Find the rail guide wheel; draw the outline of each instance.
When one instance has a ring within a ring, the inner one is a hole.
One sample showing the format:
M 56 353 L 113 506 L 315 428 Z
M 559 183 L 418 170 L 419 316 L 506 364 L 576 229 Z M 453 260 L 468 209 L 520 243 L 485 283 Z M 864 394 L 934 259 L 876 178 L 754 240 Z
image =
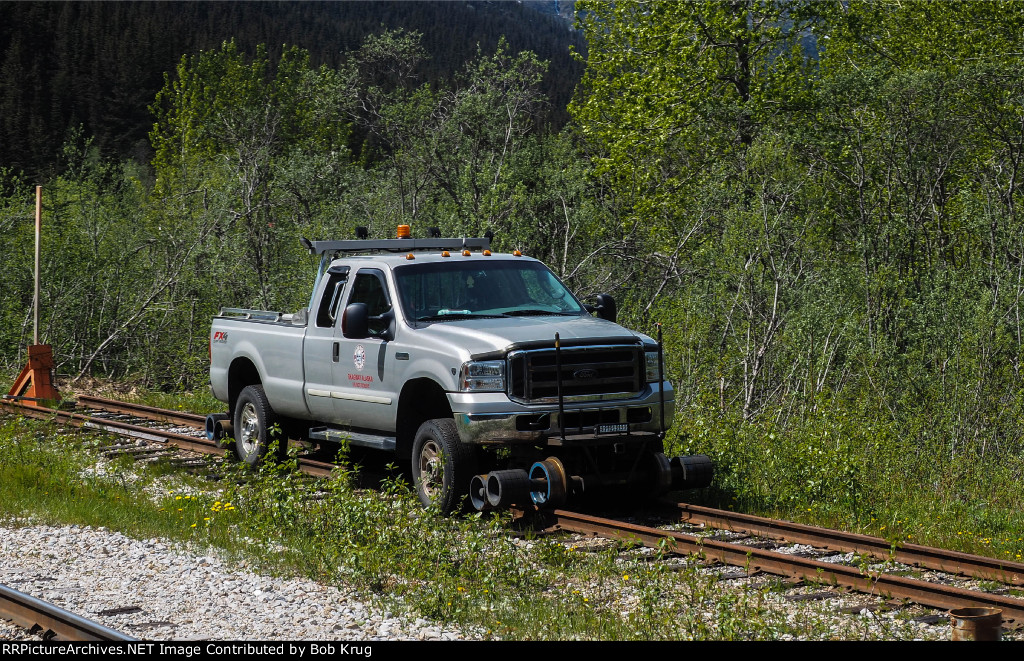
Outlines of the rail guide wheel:
M 530 484 L 530 498 L 538 508 L 553 507 L 561 506 L 565 502 L 568 491 L 569 480 L 563 464 L 557 457 L 550 457 L 544 460 L 534 463 L 529 472 Z
M 670 459 L 660 452 L 652 453 L 648 461 L 652 469 L 652 478 L 648 487 L 651 495 L 660 495 L 668 491 L 672 488 L 673 480 L 673 472 Z

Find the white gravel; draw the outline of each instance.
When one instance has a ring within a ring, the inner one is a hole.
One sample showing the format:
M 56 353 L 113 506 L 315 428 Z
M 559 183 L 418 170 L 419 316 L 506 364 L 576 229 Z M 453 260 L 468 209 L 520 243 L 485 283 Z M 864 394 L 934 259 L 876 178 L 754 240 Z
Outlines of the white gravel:
M 0 527 L 0 583 L 132 636 L 150 640 L 335 640 L 339 641 L 428 640 L 443 641 L 477 639 L 478 635 L 393 612 L 386 606 L 355 591 L 328 587 L 304 579 L 283 579 L 258 575 L 225 563 L 212 553 L 191 552 L 157 539 L 139 541 L 111 531 L 80 526 L 29 526 L 25 527 Z M 0 620 L 0 639 L 32 639 L 25 631 Z M 120 613 L 103 613 L 120 608 Z

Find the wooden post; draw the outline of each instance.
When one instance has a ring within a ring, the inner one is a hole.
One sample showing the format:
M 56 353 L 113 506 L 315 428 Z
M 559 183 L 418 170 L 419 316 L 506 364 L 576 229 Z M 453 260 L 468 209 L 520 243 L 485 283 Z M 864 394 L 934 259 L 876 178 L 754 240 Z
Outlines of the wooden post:
M 34 295 L 34 324 L 33 345 L 39 345 L 39 319 L 40 297 L 40 260 L 41 228 L 41 206 L 42 186 L 36 186 L 35 241 Z
M 39 345 L 40 272 L 41 216 L 41 186 L 36 186 L 35 243 L 34 294 L 34 318 L 33 345 L 28 347 L 28 361 L 5 398 L 12 398 L 33 406 L 56 406 L 61 398 L 55 387 L 53 371 L 55 367 L 51 345 Z

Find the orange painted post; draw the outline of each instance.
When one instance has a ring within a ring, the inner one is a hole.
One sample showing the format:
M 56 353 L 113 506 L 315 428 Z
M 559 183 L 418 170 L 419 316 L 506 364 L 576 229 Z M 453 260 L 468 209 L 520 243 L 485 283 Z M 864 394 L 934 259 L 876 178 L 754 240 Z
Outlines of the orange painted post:
M 29 359 L 8 393 L 8 397 L 23 399 L 26 405 L 39 406 L 55 405 L 60 400 L 60 396 L 54 385 L 53 378 L 54 363 L 51 345 L 33 345 L 28 347 Z

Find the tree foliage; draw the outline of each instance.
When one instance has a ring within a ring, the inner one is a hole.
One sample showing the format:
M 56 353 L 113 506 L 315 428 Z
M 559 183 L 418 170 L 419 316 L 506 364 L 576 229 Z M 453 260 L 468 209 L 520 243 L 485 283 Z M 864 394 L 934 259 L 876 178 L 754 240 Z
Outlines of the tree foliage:
M 633 251 L 615 269 L 630 276 L 634 299 L 665 322 L 687 419 L 739 420 L 739 435 L 782 430 L 799 433 L 824 410 L 857 412 L 865 426 L 892 425 L 923 453 L 1011 456 L 1024 447 L 1024 438 L 1013 420 L 1021 413 L 1021 235 L 1017 211 L 1024 116 L 1020 86 L 1024 5 L 1017 2 L 911 3 L 889 2 L 737 2 L 674 2 L 579 3 L 589 46 L 585 76 L 571 107 L 595 170 L 615 201 L 614 216 L 639 238 Z M 632 272 L 637 257 L 648 264 L 647 276 L 638 282 Z M 680 441 L 708 433 L 683 422 Z
M 1024 447 L 1018 422 L 1024 411 L 1024 231 L 1018 213 L 1024 166 L 1024 2 L 671 2 L 579 2 L 579 24 L 587 38 L 586 72 L 570 107 L 575 122 L 556 132 L 549 121 L 552 99 L 542 91 L 552 68 L 536 54 L 497 40 L 442 76 L 431 76 L 430 35 L 411 29 L 378 32 L 326 65 L 299 48 L 244 48 L 234 41 L 182 58 L 152 102 L 151 168 L 107 161 L 87 134 L 73 129 L 64 144 L 62 175 L 48 183 L 43 337 L 57 347 L 61 370 L 74 373 L 137 374 L 164 385 L 204 383 L 208 321 L 221 305 L 296 310 L 308 302 L 312 265 L 297 238 L 340 239 L 362 224 L 380 238 L 406 222 L 418 236 L 434 225 L 450 236 L 494 232 L 498 249 L 519 248 L 546 261 L 582 296 L 614 292 L 627 325 L 650 332 L 661 322 L 679 411 L 672 447 L 711 453 L 720 463 L 724 485 L 781 507 L 804 498 L 832 499 L 846 509 L 862 506 L 877 475 L 914 478 L 945 495 L 962 486 L 949 470 L 951 460 L 1011 461 Z M 0 345 L 16 363 L 30 333 L 29 186 L 16 172 L 0 171 L 0 306 Z M 0 66 L 17 73 L 27 65 L 12 54 Z
M 251 54 L 263 43 L 272 60 L 280 56 L 283 43 L 307 50 L 314 65 L 336 67 L 371 34 L 403 28 L 421 33 L 423 48 L 432 55 L 418 72 L 429 82 L 447 80 L 481 49 L 490 54 L 504 37 L 515 52 L 528 50 L 553 63 L 541 85 L 555 100 L 546 119 L 558 127 L 566 122 L 565 104 L 583 68 L 571 59 L 566 46 L 583 41 L 562 19 L 541 13 L 522 3 L 378 0 L 258 2 L 180 2 L 127 0 L 119 2 L 82 2 L 75 0 L 0 2 L 0 157 L 0 162 L 37 180 L 59 173 L 61 147 L 70 130 L 82 125 L 103 157 L 147 163 L 153 155 L 146 138 L 152 123 L 148 107 L 164 83 L 164 73 L 175 68 L 182 55 L 217 50 L 224 41 L 235 41 L 240 49 Z
M 46 188 L 47 217 L 67 240 L 67 245 L 43 241 L 55 250 L 44 280 L 58 290 L 43 337 L 57 347 L 62 372 L 127 374 L 139 369 L 156 382 L 194 383 L 205 378 L 202 348 L 209 320 L 221 306 L 296 310 L 308 301 L 312 261 L 297 240 L 351 237 L 356 225 L 368 225 L 375 236 L 391 236 L 397 223 L 412 224 L 419 235 L 435 224 L 451 235 L 497 232 L 499 243 L 532 251 L 550 247 L 549 212 L 560 199 L 557 218 L 594 224 L 574 217 L 569 204 L 585 204 L 585 176 L 570 182 L 563 174 L 575 157 L 569 140 L 544 142 L 541 120 L 547 104 L 539 89 L 546 65 L 529 52 L 511 53 L 503 43 L 491 55 L 480 51 L 452 79 L 436 84 L 422 80 L 417 63 L 426 55 L 417 33 L 394 31 L 372 36 L 339 67 L 313 66 L 307 51 L 287 46 L 274 56 L 264 47 L 247 54 L 232 40 L 217 49 L 183 57 L 153 101 L 152 170 L 104 161 L 91 141 L 80 136 L 67 143 L 67 174 Z M 24 345 L 29 271 L 20 254 L 5 307 L 18 322 L 4 337 L 11 350 Z M 24 183 L 8 172 L 11 196 L 4 198 L 16 218 L 23 214 Z M 577 246 L 559 243 L 558 259 L 572 264 Z M 10 222 L 22 237 L 27 228 L 12 216 Z M 83 265 L 71 270 L 65 260 L 75 256 Z

